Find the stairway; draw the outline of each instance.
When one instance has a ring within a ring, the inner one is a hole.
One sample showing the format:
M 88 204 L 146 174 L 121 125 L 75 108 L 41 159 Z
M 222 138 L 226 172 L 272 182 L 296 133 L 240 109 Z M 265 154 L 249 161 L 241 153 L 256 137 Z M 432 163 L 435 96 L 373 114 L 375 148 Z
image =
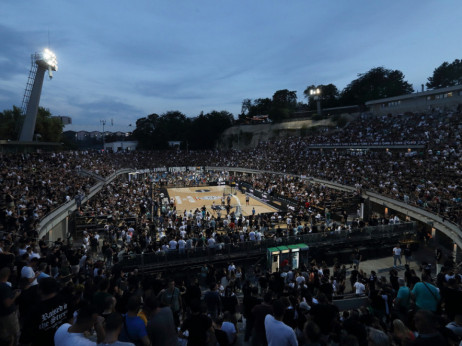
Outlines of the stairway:
M 38 67 L 36 63 L 37 58 L 36 54 L 32 54 L 31 57 L 31 67 L 23 98 L 21 109 L 21 114 L 25 116 L 27 109 L 34 82 L 36 75 Z

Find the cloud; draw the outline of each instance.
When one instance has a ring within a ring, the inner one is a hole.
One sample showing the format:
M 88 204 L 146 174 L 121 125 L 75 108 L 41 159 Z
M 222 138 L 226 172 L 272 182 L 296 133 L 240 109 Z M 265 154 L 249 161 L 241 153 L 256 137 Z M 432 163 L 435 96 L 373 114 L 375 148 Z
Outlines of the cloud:
M 34 52 L 28 52 L 28 54 L 24 54 L 24 46 L 27 46 L 27 33 L 14 30 L 4 25 L 0 24 L 0 35 L 2 48 L 0 52 L 0 79 L 8 79 L 18 73 L 24 73 L 24 62 L 28 62 L 27 56 Z
M 89 102 L 81 102 L 77 100 L 70 99 L 68 104 L 76 109 L 74 114 L 78 114 L 77 118 L 72 115 L 73 123 L 82 124 L 86 124 L 90 123 L 99 124 L 101 120 L 106 120 L 108 125 L 111 121 L 111 119 L 116 119 L 115 122 L 127 122 L 127 124 L 132 123 L 134 119 L 144 116 L 144 112 L 139 108 L 128 103 L 117 100 L 113 100 L 109 98 L 105 98 Z

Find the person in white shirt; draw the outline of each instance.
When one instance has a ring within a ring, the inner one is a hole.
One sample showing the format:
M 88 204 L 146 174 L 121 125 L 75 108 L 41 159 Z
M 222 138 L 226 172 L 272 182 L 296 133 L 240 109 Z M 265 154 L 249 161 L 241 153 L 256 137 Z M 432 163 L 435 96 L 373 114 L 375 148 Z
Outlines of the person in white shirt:
M 175 239 L 171 239 L 173 240 L 170 240 L 169 245 L 169 250 L 174 251 L 177 249 L 177 244 L 178 244 L 176 240 Z
M 180 253 L 184 253 L 186 244 L 186 241 L 182 238 L 178 240 L 178 248 Z
M 96 308 L 90 304 L 81 308 L 78 313 L 74 324 L 65 323 L 56 330 L 54 337 L 54 341 L 55 345 L 66 346 L 78 346 L 95 345 L 95 342 L 90 340 L 85 337 L 84 333 L 89 331 L 94 327 L 97 333 L 97 337 L 98 341 L 102 341 L 104 334 L 104 330 L 102 324 L 104 318 L 98 315 Z
M 230 314 L 227 310 L 224 314 L 223 321 L 220 329 L 226 333 L 229 345 L 233 345 L 236 340 L 237 336 L 237 331 L 235 326 L 231 321 L 231 316 Z
M 357 281 L 354 285 L 355 290 L 355 294 L 358 296 L 363 295 L 365 292 L 365 285 L 359 281 Z
M 393 249 L 393 253 L 394 267 L 396 267 L 397 263 L 398 260 L 400 265 L 401 265 L 401 252 L 402 252 L 401 248 L 399 244 L 397 244 Z
M 215 247 L 215 243 L 216 243 L 215 239 L 211 236 L 207 241 L 208 246 L 210 249 L 214 249 Z
M 236 268 L 233 262 L 232 261 L 228 267 L 228 272 L 231 273 L 235 272 Z
M 27 265 L 23 266 L 21 270 L 21 277 L 29 279 L 29 283 L 33 286 L 38 284 L 37 280 L 37 276 L 41 273 L 35 272 L 35 267 L 36 269 L 38 263 L 38 259 L 36 258 L 30 258 Z
M 281 301 L 283 300 L 278 299 L 272 303 L 273 309 L 273 315 L 270 314 L 266 315 L 264 322 L 268 346 L 298 346 L 298 342 L 295 333 L 293 329 L 284 323 L 282 321 L 286 309 L 286 305 Z
M 184 239 L 187 233 L 186 230 L 186 226 L 181 226 L 180 229 L 180 235 L 182 239 Z
M 257 242 L 261 241 L 262 239 L 262 234 L 261 232 L 257 230 L 255 233 L 255 238 Z

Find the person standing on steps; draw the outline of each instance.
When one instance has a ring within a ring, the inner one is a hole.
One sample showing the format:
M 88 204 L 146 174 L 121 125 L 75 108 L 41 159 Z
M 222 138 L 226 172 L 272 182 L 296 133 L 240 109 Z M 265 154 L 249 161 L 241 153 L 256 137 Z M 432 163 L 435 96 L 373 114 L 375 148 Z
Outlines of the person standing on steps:
M 399 261 L 400 266 L 402 264 L 401 260 L 401 256 L 402 250 L 399 244 L 397 244 L 393 249 L 393 253 L 394 267 L 398 266 L 397 265 L 397 261 Z

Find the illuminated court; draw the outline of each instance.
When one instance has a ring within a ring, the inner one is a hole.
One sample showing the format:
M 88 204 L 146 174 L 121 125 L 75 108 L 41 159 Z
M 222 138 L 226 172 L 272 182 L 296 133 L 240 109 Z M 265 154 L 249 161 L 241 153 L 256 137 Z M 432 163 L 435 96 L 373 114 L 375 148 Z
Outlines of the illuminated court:
M 186 210 L 190 210 L 194 211 L 198 208 L 206 207 L 208 212 L 215 216 L 217 215 L 217 207 L 222 206 L 222 198 L 225 191 L 225 206 L 227 195 L 225 189 L 229 190 L 230 186 L 206 186 L 204 187 L 170 188 L 167 189 L 170 198 L 174 198 L 176 207 L 178 213 L 182 213 Z M 232 211 L 236 212 L 236 208 L 241 210 L 241 213 L 245 216 L 252 214 L 252 209 L 255 208 L 255 214 L 274 212 L 277 212 L 277 209 L 263 203 L 249 195 L 249 205 L 246 205 L 246 195 L 237 190 L 230 197 L 231 212 Z M 226 216 L 226 209 L 221 209 L 221 216 Z

